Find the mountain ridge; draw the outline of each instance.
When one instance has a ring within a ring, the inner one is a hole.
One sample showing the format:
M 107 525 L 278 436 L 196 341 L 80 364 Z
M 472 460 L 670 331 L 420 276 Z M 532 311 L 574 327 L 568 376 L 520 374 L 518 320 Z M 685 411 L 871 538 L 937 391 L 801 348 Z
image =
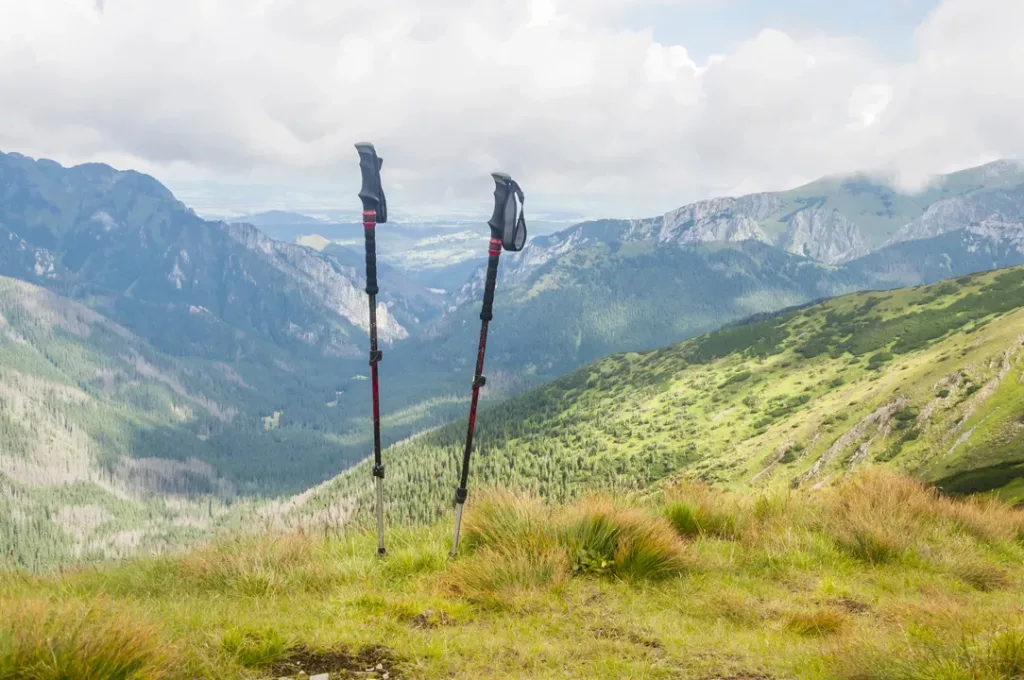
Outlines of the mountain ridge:
M 219 347 L 222 358 L 254 350 L 253 342 L 281 346 L 285 351 L 315 353 L 317 344 L 330 354 L 354 356 L 361 346 L 352 335 L 367 328 L 367 312 L 358 303 L 363 282 L 356 270 L 339 268 L 331 259 L 299 246 L 273 242 L 255 228 L 201 220 L 152 177 L 99 164 L 65 168 L 51 161 L 35 161 L 19 155 L 0 155 L 0 273 L 35 282 L 72 297 L 101 300 L 102 311 L 159 343 L 164 326 L 158 317 L 172 315 L 208 347 Z M 378 309 L 380 334 L 385 344 L 409 335 L 407 329 L 391 315 L 397 301 L 384 296 Z M 256 286 L 276 279 L 277 296 L 258 299 Z M 191 311 L 195 307 L 211 312 L 214 318 L 203 324 Z M 147 315 L 156 328 L 137 323 L 132 311 Z M 157 308 L 138 311 L 139 301 Z M 241 330 L 243 343 L 229 337 Z

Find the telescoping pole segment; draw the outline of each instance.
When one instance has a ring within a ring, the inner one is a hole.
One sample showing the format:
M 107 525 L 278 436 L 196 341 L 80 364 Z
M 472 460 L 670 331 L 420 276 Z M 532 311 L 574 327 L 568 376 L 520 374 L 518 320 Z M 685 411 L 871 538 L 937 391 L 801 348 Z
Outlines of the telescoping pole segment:
M 491 173 L 496 185 L 494 193 L 495 201 L 494 213 L 488 223 L 491 233 L 483 303 L 480 316 L 481 326 L 476 367 L 472 385 L 472 392 L 467 434 L 458 486 L 455 493 L 456 516 L 451 556 L 457 555 L 464 505 L 468 495 L 467 485 L 480 389 L 487 383 L 483 374 L 488 328 L 493 316 L 493 303 L 500 256 L 503 249 L 516 252 L 522 249 L 526 240 L 526 228 L 521 208 L 525 196 L 518 185 L 509 175 L 502 173 Z
M 378 157 L 372 144 L 360 143 L 355 145 L 359 154 L 362 179 L 362 186 L 359 195 L 363 205 L 363 219 L 366 260 L 366 291 L 369 301 L 369 323 L 370 345 L 369 359 L 372 393 L 372 414 L 374 445 L 374 461 L 373 474 L 376 490 L 376 516 L 378 540 L 378 555 L 382 556 L 386 554 L 384 539 L 384 504 L 383 489 L 384 469 L 381 448 L 378 367 L 383 355 L 378 346 L 376 312 L 376 296 L 379 291 L 377 281 L 375 237 L 376 225 L 387 221 L 386 200 L 382 189 L 380 173 L 383 161 Z

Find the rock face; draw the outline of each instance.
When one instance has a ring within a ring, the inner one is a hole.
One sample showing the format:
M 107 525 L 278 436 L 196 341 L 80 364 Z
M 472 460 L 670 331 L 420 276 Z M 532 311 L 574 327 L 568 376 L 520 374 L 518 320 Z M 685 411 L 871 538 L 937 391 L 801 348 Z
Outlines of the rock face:
M 778 244 L 788 252 L 804 256 L 828 264 L 840 264 L 866 255 L 871 251 L 856 224 L 847 219 L 837 210 L 808 209 L 797 212 L 789 221 L 787 230 Z
M 1024 185 L 1009 189 L 987 192 L 980 192 L 937 201 L 928 207 L 920 217 L 904 226 L 892 239 L 890 243 L 927 239 L 949 232 L 965 229 L 978 236 L 992 239 L 995 243 L 1018 245 L 1024 242 Z
M 752 240 L 773 243 L 760 226 L 761 222 L 780 209 L 781 203 L 778 198 L 769 194 L 755 194 L 738 198 L 718 198 L 696 202 L 665 214 L 662 227 L 658 237 L 658 242 L 673 242 L 683 244 L 709 242 L 738 242 Z
M 273 240 L 254 227 L 244 224 L 228 225 L 220 222 L 219 227 L 226 230 L 228 235 L 250 251 L 265 258 L 266 263 L 296 287 L 305 299 L 316 302 L 364 331 L 370 330 L 366 295 L 363 289 L 366 280 L 353 268 L 344 266 L 312 249 L 297 245 Z M 409 337 L 409 333 L 391 315 L 387 304 L 379 302 L 377 306 L 378 337 L 382 342 L 389 343 Z

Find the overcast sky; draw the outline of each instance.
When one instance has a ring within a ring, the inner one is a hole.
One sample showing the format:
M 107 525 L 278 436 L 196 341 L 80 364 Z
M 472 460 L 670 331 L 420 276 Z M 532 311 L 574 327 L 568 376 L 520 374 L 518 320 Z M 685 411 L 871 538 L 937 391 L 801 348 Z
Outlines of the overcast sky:
M 1003 157 L 1024 157 L 1024 0 L 992 0 L 344 0 L 0 0 L 0 149 L 72 163 L 95 160 L 151 172 L 207 214 L 273 207 L 350 206 L 358 189 L 356 141 L 374 141 L 385 160 L 384 184 L 395 212 L 490 211 L 491 170 L 507 170 L 523 184 L 529 208 L 575 210 L 591 215 L 651 216 L 701 197 L 787 188 L 826 174 L 864 169 L 885 173 L 903 186 L 917 186 L 931 175 Z

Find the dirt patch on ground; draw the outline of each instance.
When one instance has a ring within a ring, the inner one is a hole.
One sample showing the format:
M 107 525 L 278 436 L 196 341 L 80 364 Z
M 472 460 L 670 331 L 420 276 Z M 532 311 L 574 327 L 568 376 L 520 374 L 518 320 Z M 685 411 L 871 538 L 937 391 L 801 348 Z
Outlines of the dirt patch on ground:
M 865 613 L 871 610 L 870 605 L 859 601 L 849 597 L 841 597 L 831 601 L 830 603 L 847 612 L 853 614 L 858 614 Z
M 285 676 L 295 677 L 301 672 L 308 676 L 327 673 L 333 678 L 383 678 L 386 673 L 389 679 L 399 680 L 403 677 L 398 669 L 400 659 L 393 651 L 386 647 L 380 646 L 367 647 L 354 652 L 350 650 L 313 650 L 303 646 L 294 649 L 283 659 L 267 667 L 266 671 L 274 678 Z
M 603 639 L 623 640 L 633 644 L 651 649 L 661 649 L 663 645 L 657 640 L 633 631 L 628 631 L 613 627 L 598 627 L 591 630 L 594 638 Z
M 412 618 L 410 624 L 413 628 L 430 629 L 455 625 L 455 621 L 446 612 L 442 611 L 427 610 L 422 613 Z
M 731 675 L 723 676 L 717 675 L 704 677 L 700 680 L 774 680 L 771 676 L 767 675 L 754 673 L 755 674 L 742 673 L 738 675 Z

